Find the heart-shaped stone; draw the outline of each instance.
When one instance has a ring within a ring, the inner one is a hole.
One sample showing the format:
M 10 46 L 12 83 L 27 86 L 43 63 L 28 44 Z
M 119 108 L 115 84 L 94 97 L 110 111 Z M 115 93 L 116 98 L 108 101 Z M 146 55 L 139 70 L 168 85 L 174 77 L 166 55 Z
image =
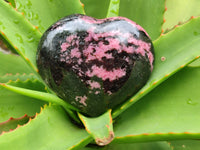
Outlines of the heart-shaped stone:
M 37 60 L 37 64 L 39 72 L 43 79 L 56 94 L 64 100 L 76 107 L 83 113 L 90 116 L 97 116 L 105 112 L 107 109 L 115 107 L 135 94 L 147 81 L 152 71 L 154 58 L 153 45 L 148 35 L 143 28 L 127 18 L 121 17 L 117 17 L 102 19 L 96 19 L 84 15 L 76 14 L 63 18 L 51 26 L 44 34 L 41 39 L 38 47 Z

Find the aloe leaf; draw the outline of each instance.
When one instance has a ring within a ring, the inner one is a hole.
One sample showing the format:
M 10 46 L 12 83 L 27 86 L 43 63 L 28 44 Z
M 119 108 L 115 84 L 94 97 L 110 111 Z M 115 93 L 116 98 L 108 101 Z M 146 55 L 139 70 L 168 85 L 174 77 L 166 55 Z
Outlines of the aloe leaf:
M 110 0 L 109 9 L 108 7 L 107 17 L 106 15 L 107 18 L 112 17 L 117 17 L 119 13 L 120 0 Z
M 192 139 L 200 139 L 200 117 L 199 119 L 200 111 L 199 112 L 200 106 L 199 99 L 200 95 L 199 91 L 200 87 L 200 68 L 196 67 L 187 67 L 180 71 L 159 86 L 150 93 L 144 97 L 133 106 L 121 115 L 116 122 L 114 130 L 116 138 L 113 142 L 143 142 L 159 140 L 169 140 Z
M 100 19 L 105 18 L 105 16 L 106 16 L 110 1 L 111 0 L 81 0 L 81 1 L 84 5 L 84 7 L 85 11 L 88 16 L 92 16 L 92 17 Z
M 11 80 L 5 84 L 8 85 L 9 85 L 22 88 L 32 90 L 43 92 L 47 93 L 46 92 L 46 87 L 40 82 L 36 79 L 30 80 L 32 79 L 28 79 L 24 81 L 19 79 L 18 79 L 14 81 Z
M 169 30 L 173 28 L 175 25 L 184 23 L 184 22 L 188 21 L 191 17 L 192 16 L 200 16 L 200 8 L 199 10 L 200 1 L 198 0 L 179 0 L 166 0 L 166 6 L 167 10 L 164 15 L 164 17 L 166 21 L 163 25 L 163 29 L 165 30 Z
M 96 143 L 100 146 L 103 146 L 109 144 L 114 138 L 113 126 L 112 123 L 111 110 L 108 111 L 102 115 L 98 117 L 94 118 L 85 117 L 85 116 L 79 113 L 78 112 L 79 117 L 84 125 L 88 133 L 94 138 Z
M 10 74 L 23 73 L 28 73 L 26 74 L 32 73 L 32 71 L 22 58 L 19 56 L 14 54 L 8 53 L 1 51 L 0 52 L 0 65 L 1 67 L 0 72 L 0 76 L 2 76 L 8 73 Z
M 2 76 L 0 76 L 0 82 L 2 83 L 6 83 L 6 82 L 19 80 L 22 81 L 31 80 L 35 80 L 37 78 L 33 73 L 27 74 L 24 73 L 22 74 L 17 73 L 15 74 L 8 73 Z
M 61 99 L 55 95 L 48 93 L 45 92 L 46 89 L 43 84 L 41 84 L 38 80 L 30 81 L 32 80 L 22 81 L 18 80 L 14 82 L 12 81 L 9 82 L 4 84 L 5 83 L 0 83 L 0 87 L 1 86 L 7 89 L 12 91 L 26 96 L 31 97 L 48 102 L 51 102 L 56 103 L 63 106 L 64 108 L 69 109 L 77 110 L 77 109 L 65 102 Z
M 85 14 L 84 13 L 83 7 L 79 0 L 58 0 L 60 1 L 54 0 L 16 0 L 16 7 L 18 11 L 23 12 L 26 18 L 33 24 L 39 28 L 39 29 L 42 33 L 51 25 L 58 20 L 65 16 L 77 13 L 81 14 Z
M 170 145 L 173 150 L 199 150 L 200 145 L 200 141 L 198 140 L 180 140 L 180 141 L 178 140 L 176 141 L 169 141 Z
M 25 115 L 19 118 L 12 118 L 14 117 L 8 118 L 10 119 L 4 122 L 1 122 L 0 125 L 0 134 L 3 134 L 3 132 L 8 132 L 13 130 L 17 128 L 17 126 L 22 125 L 27 123 L 31 117 L 30 117 L 25 114 Z
M 0 87 L 1 86 L 7 89 L 20 94 L 30 97 L 46 102 L 52 102 L 57 104 L 63 106 L 68 113 L 73 119 L 79 123 L 80 121 L 71 109 L 77 111 L 79 110 L 77 109 L 71 105 L 67 103 L 55 95 L 54 94 L 46 93 L 47 88 L 40 82 L 36 79 L 35 80 L 31 81 L 33 80 L 19 81 L 21 80 L 13 81 L 9 81 L 8 83 L 4 84 L 5 83 L 0 83 Z
M 36 62 L 35 63 L 36 58 L 36 54 L 37 46 L 40 36 L 41 38 L 41 33 L 29 22 L 26 20 L 23 14 L 16 11 L 16 9 L 7 3 L 3 1 L 0 1 L 0 33 L 10 41 L 8 41 L 16 50 L 26 61 L 35 71 L 37 71 Z
M 165 9 L 165 0 L 123 0 L 122 2 L 121 0 L 120 6 L 119 15 L 122 16 L 126 17 L 134 21 L 140 25 L 147 31 L 151 38 L 153 40 L 157 39 L 160 36 L 162 28 L 164 11 Z
M 166 142 L 149 142 L 147 143 L 132 143 L 120 144 L 112 143 L 106 146 L 99 148 L 101 147 L 97 147 L 93 145 L 89 145 L 84 148 L 80 149 L 83 150 L 171 150 L 171 149 L 168 143 Z
M 7 120 L 12 116 L 14 118 L 18 118 L 26 114 L 29 116 L 34 116 L 36 112 L 38 112 L 40 111 L 40 107 L 44 105 L 45 104 L 43 101 L 39 101 L 35 99 L 18 94 L 10 91 L 2 87 L 0 87 L 0 122 L 3 122 Z
M 172 31 L 162 36 L 153 43 L 154 44 L 155 52 L 155 58 L 154 69 L 152 74 L 149 80 L 145 86 L 136 94 L 119 108 L 114 111 L 113 112 L 113 118 L 114 118 L 142 97 L 149 92 L 154 88 L 160 83 L 167 79 L 170 76 L 188 64 L 196 59 L 198 59 L 200 55 L 200 34 L 193 34 L 196 33 L 200 33 L 200 29 L 199 26 L 200 22 L 200 18 L 196 18 L 194 19 L 193 19 L 189 22 L 181 26 L 176 28 Z
M 45 106 L 37 116 L 26 124 L 20 127 L 19 127 L 11 132 L 5 133 L 4 134 L 0 136 L 0 149 L 5 149 L 14 150 L 18 149 L 23 150 L 28 150 L 26 149 L 32 150 L 41 149 L 45 150 L 54 149 L 71 149 L 78 146 L 83 146 L 91 141 L 90 137 L 85 130 L 79 128 L 72 123 L 66 115 L 64 110 L 59 106 L 55 105 L 51 105 L 49 106 Z

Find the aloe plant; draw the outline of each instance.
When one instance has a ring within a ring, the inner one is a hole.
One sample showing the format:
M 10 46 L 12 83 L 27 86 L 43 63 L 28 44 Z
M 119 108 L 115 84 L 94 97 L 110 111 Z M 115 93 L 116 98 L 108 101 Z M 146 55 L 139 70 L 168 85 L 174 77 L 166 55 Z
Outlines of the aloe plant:
M 13 52 L 0 51 L 0 62 L 1 66 L 0 77 L 0 149 L 12 150 L 17 149 L 23 150 L 30 149 L 54 149 L 58 150 L 71 149 L 80 149 L 84 150 L 101 149 L 118 150 L 129 149 L 144 150 L 142 149 L 155 150 L 153 149 L 166 150 L 199 149 L 200 127 L 199 111 L 200 67 L 199 59 L 200 53 L 200 18 L 196 16 L 200 15 L 198 7 L 199 1 L 165 0 L 124 0 L 120 2 L 119 0 L 82 0 L 82 4 L 79 0 L 62 0 L 58 1 L 54 0 L 9 0 L 9 2 L 2 0 L 0 2 L 0 33 L 3 40 Z M 108 111 L 99 117 L 88 118 L 82 114 L 75 108 L 56 96 L 54 92 L 40 79 L 36 65 L 36 55 L 38 43 L 42 35 L 49 26 L 61 18 L 72 14 L 85 14 L 92 17 L 101 18 L 117 16 L 121 16 L 126 17 L 140 24 L 148 33 L 153 41 L 155 52 L 155 61 L 153 73 L 145 86 L 138 92 L 118 107 Z

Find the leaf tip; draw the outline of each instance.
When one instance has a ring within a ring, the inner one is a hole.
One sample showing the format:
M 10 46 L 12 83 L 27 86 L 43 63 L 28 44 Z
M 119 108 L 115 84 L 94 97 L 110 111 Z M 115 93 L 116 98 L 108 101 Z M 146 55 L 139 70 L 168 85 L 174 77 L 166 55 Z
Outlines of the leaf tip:
M 99 146 L 104 146 L 110 143 L 114 138 L 114 133 L 115 132 L 111 131 L 109 132 L 109 136 L 105 138 L 101 139 L 100 138 L 96 138 L 95 141 Z

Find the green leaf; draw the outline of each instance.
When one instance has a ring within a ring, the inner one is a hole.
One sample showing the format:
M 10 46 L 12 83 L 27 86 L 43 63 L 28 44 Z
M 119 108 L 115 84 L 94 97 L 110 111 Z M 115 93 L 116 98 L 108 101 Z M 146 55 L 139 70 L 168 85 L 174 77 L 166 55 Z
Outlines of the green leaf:
M 119 15 L 122 16 L 126 17 L 134 21 L 140 25 L 147 31 L 151 38 L 153 40 L 157 39 L 160 36 L 162 28 L 164 11 L 165 9 L 165 0 L 122 0 L 120 4 L 120 6 Z
M 13 74 L 8 73 L 6 74 L 5 75 L 0 77 L 0 82 L 2 83 L 6 83 L 6 82 L 19 80 L 22 81 L 31 80 L 35 80 L 36 78 L 36 77 L 33 73 L 27 74 L 24 73 L 22 74 L 17 73 L 13 75 Z
M 7 83 L 6 84 L 0 83 L 0 87 L 1 86 L 7 89 L 20 94 L 30 97 L 47 102 L 52 102 L 57 104 L 63 106 L 68 113 L 73 119 L 79 123 L 80 123 L 80 121 L 71 109 L 77 111 L 78 111 L 78 109 L 67 103 L 55 95 L 48 93 L 46 93 L 46 89 L 47 89 L 43 84 L 36 79 L 32 81 L 32 80 L 21 81 L 19 80 L 12 82 L 14 81 L 10 81 Z
M 28 79 L 24 81 L 19 79 L 18 79 L 15 81 L 10 80 L 10 81 L 5 84 L 8 85 L 9 85 L 22 88 L 30 90 L 44 92 L 46 93 L 46 87 L 40 82 L 36 79 Z
M 43 84 L 41 84 L 38 80 L 30 81 L 32 80 L 22 81 L 18 80 L 15 82 L 11 81 L 5 84 L 4 83 L 0 83 L 0 87 L 1 86 L 7 89 L 20 94 L 31 97 L 48 102 L 51 102 L 56 103 L 63 106 L 64 108 L 69 109 L 77 110 L 77 109 L 65 102 L 61 99 L 55 95 L 48 93 L 45 92 L 46 89 L 45 88 Z
M 114 118 L 138 100 L 147 93 L 151 91 L 154 88 L 160 83 L 167 79 L 170 76 L 191 62 L 198 58 L 199 58 L 200 54 L 200 30 L 199 26 L 200 22 L 200 18 L 197 18 L 193 19 L 189 22 L 160 37 L 158 40 L 154 41 L 155 54 L 155 58 L 154 69 L 152 74 L 149 80 L 145 86 L 135 95 L 123 105 L 115 111 L 113 111 L 113 115 L 112 115 Z
M 27 123 L 27 124 L 20 127 L 13 131 L 8 133 L 4 133 L 4 134 L 0 136 L 0 149 L 11 150 L 17 150 L 15 149 L 24 150 L 28 150 L 26 149 L 32 150 L 41 149 L 45 150 L 54 149 L 58 150 L 71 149 L 77 147 L 81 147 L 87 144 L 91 141 L 91 137 L 89 136 L 85 130 L 79 128 L 72 123 L 71 123 L 69 119 L 66 115 L 64 110 L 59 106 L 53 105 L 49 105 L 51 106 L 46 106 L 35 118 Z
M 10 119 L 4 122 L 0 123 L 0 134 L 3 134 L 3 132 L 7 132 L 11 131 L 15 129 L 20 125 L 23 125 L 27 123 L 31 117 L 30 117 L 25 114 L 25 115 L 19 118 L 12 118 L 14 117 L 8 118 Z
M 117 17 L 119 13 L 119 10 L 120 0 L 110 0 L 109 9 L 108 7 L 107 17 L 106 15 L 107 18 L 112 17 Z
M 113 127 L 112 123 L 111 110 L 108 111 L 102 115 L 98 117 L 94 118 L 85 117 L 85 116 L 79 113 L 78 112 L 79 117 L 83 123 L 88 133 L 94 138 L 96 143 L 100 146 L 103 146 L 108 144 L 113 140 L 114 136 Z
M 58 20 L 65 16 L 77 13 L 82 14 L 84 14 L 83 6 L 81 4 L 79 0 L 58 0 L 60 1 L 54 0 L 16 0 L 17 7 L 18 11 L 23 12 L 25 16 L 30 22 L 36 26 L 38 26 L 39 30 L 43 33 L 48 27 Z
M 192 139 L 200 139 L 200 117 L 199 119 L 200 111 L 200 106 L 199 99 L 200 95 L 199 91 L 200 87 L 200 68 L 188 67 L 177 73 L 169 79 L 163 83 L 139 101 L 124 113 L 120 115 L 114 127 L 114 130 L 116 138 L 113 142 L 143 142 L 161 140 L 169 140 Z
M 200 145 L 200 141 L 198 140 L 182 140 L 180 141 L 171 141 L 169 142 L 172 149 L 175 150 L 199 150 Z
M 106 146 L 102 147 L 98 147 L 94 145 L 89 145 L 86 147 L 80 150 L 171 150 L 169 144 L 166 142 L 149 142 L 147 143 L 133 143 L 129 144 L 129 143 L 124 144 L 120 144 L 112 143 Z
M 91 16 L 95 18 L 101 19 L 106 17 L 107 11 L 109 6 L 110 0 L 81 0 L 81 1 L 84 5 L 85 11 L 88 16 Z
M 10 91 L 0 86 L 0 122 L 3 122 L 7 120 L 11 117 L 16 118 L 18 118 L 25 115 L 26 114 L 29 116 L 34 116 L 36 112 L 40 112 L 40 107 L 44 105 L 45 103 L 41 101 L 39 101 L 35 99 L 18 94 Z
M 36 54 L 38 42 L 41 36 L 41 33 L 29 22 L 25 19 L 24 15 L 16 11 L 16 9 L 4 1 L 0 0 L 0 30 L 1 34 L 9 40 L 8 42 L 13 46 L 16 50 L 26 61 L 35 71 L 37 70 L 36 63 Z
M 32 71 L 29 67 L 21 57 L 17 55 L 9 53 L 6 53 L 2 51 L 0 51 L 0 65 L 1 67 L 0 72 L 0 76 L 2 76 L 6 74 L 10 74 L 23 73 L 28 73 L 26 74 L 32 73 Z
M 163 29 L 165 30 L 169 30 L 175 26 L 175 25 L 184 23 L 184 22 L 188 21 L 191 17 L 192 16 L 199 16 L 200 14 L 200 8 L 199 10 L 200 1 L 198 0 L 167 0 L 166 3 L 166 5 L 167 11 L 166 11 L 164 16 L 166 21 L 163 25 Z

